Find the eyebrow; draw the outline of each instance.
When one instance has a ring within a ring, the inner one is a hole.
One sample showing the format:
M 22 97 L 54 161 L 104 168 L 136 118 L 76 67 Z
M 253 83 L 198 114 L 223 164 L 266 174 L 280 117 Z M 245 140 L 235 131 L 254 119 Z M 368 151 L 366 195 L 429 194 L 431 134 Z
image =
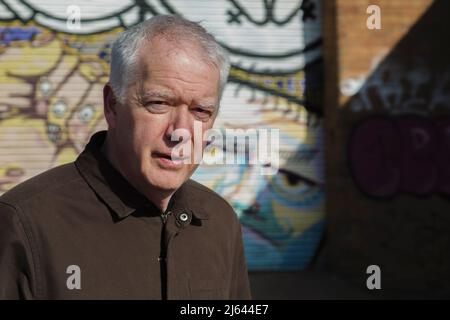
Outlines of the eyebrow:
M 209 109 L 213 109 L 213 110 L 217 109 L 217 104 L 212 102 L 199 102 L 197 105 L 203 108 Z
M 141 97 L 145 99 L 146 98 L 160 98 L 168 100 L 174 100 L 175 98 L 175 96 L 171 91 L 167 90 L 157 90 L 159 91 L 154 90 L 150 90 L 145 92 L 144 92 Z
M 177 99 L 175 94 L 172 91 L 168 90 L 149 90 L 145 92 L 141 95 L 141 99 L 155 98 L 159 98 L 167 100 L 172 101 Z M 198 106 L 203 108 L 215 110 L 218 109 L 216 102 L 204 101 L 202 102 L 197 103 Z

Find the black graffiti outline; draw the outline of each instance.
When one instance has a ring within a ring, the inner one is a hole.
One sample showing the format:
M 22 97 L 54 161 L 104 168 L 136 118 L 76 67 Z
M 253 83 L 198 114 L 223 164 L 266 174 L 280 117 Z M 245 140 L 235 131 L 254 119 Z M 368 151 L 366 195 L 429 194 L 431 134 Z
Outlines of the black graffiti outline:
M 264 0 L 263 2 L 265 10 L 265 16 L 262 20 L 258 20 L 254 19 L 248 11 L 239 4 L 237 0 L 228 0 L 234 8 L 225 11 L 229 18 L 226 22 L 230 24 L 234 23 L 241 24 L 240 17 L 244 17 L 250 22 L 258 26 L 262 26 L 272 22 L 273 23 L 278 26 L 282 26 L 289 23 L 300 11 L 303 11 L 302 21 L 304 22 L 308 20 L 308 18 L 313 20 L 317 17 L 314 13 L 315 6 L 314 3 L 309 0 L 303 0 L 296 8 L 291 11 L 285 19 L 279 20 L 274 16 L 274 12 L 275 8 L 276 0 Z
M 321 118 L 324 115 L 321 106 L 315 105 L 306 99 L 303 98 L 296 95 L 292 95 L 280 91 L 275 89 L 269 88 L 263 85 L 254 82 L 241 79 L 230 74 L 228 78 L 228 82 L 239 84 L 237 90 L 240 90 L 241 85 L 251 89 L 256 90 L 278 97 L 286 99 L 288 103 L 294 103 L 302 106 L 309 112 L 313 113 Z M 232 64 L 232 68 L 238 70 L 242 70 L 250 76 L 254 75 L 261 76 L 284 76 L 293 75 L 299 71 L 303 71 L 316 64 L 320 64 L 323 60 L 321 56 L 312 61 L 303 68 L 301 68 L 289 71 L 253 71 L 252 68 L 243 68 L 237 65 Z
M 319 38 L 307 45 L 302 49 L 297 49 L 281 53 L 267 54 L 268 53 L 263 54 L 252 51 L 235 48 L 218 41 L 220 45 L 224 47 L 227 51 L 233 54 L 248 57 L 256 58 L 279 59 L 288 58 L 300 55 L 312 50 L 319 48 L 322 44 L 322 38 Z
M 267 54 L 259 53 L 252 51 L 234 48 L 222 42 L 218 42 L 229 52 L 235 55 L 254 58 L 277 59 L 289 58 L 304 54 L 309 51 L 320 48 L 322 44 L 322 38 L 319 38 L 302 48 L 281 53 Z M 289 103 L 293 103 L 304 106 L 307 110 L 322 117 L 323 113 L 320 107 L 314 106 L 300 97 L 281 92 L 279 90 L 268 88 L 262 85 L 239 79 L 230 75 L 228 82 L 236 83 L 254 89 L 259 90 L 277 97 L 285 98 Z M 80 19 L 80 23 L 102 21 L 113 18 L 118 18 L 121 27 L 126 28 L 121 15 L 133 9 L 137 6 L 139 7 L 139 20 L 143 21 L 146 13 L 150 13 L 154 15 L 161 14 L 151 5 L 142 0 L 135 0 L 132 4 L 120 10 L 106 16 L 99 18 Z M 17 0 L 34 13 L 29 18 L 25 19 L 21 18 L 4 0 L 0 0 L 3 5 L 13 13 L 13 17 L 8 19 L 2 19 L 2 21 L 9 21 L 18 20 L 24 23 L 32 21 L 42 28 L 49 28 L 34 20 L 37 14 L 59 21 L 66 21 L 66 19 L 54 16 L 47 12 L 36 8 L 25 0 Z M 300 67 L 287 70 L 267 70 L 259 71 L 243 68 L 236 64 L 232 64 L 232 68 L 243 71 L 251 75 L 266 76 L 287 76 L 296 73 L 305 69 L 317 61 L 312 61 L 303 68 Z M 172 14 L 183 16 L 176 10 L 165 0 L 159 0 L 162 6 Z M 113 29 L 109 27 L 104 29 L 88 33 L 83 33 L 83 35 L 93 35 L 103 33 Z M 298 11 L 302 6 L 315 5 L 308 0 L 304 0 L 300 5 Z M 272 8 L 275 6 L 275 0 L 269 1 L 265 0 L 265 4 Z M 71 32 L 58 30 L 58 32 L 71 35 Z
M 120 27 L 125 28 L 126 27 L 121 16 L 133 9 L 137 6 L 139 9 L 139 16 L 138 23 L 145 20 L 145 13 L 150 13 L 154 15 L 160 14 L 154 7 L 141 0 L 135 0 L 135 2 L 128 6 L 122 9 L 105 16 L 97 18 L 88 18 L 80 19 L 80 23 L 89 23 L 101 21 L 105 21 L 109 19 L 118 19 Z M 29 17 L 25 19 L 18 15 L 10 5 L 3 0 L 0 0 L 0 4 L 4 5 L 14 16 L 11 18 L 3 18 L 0 20 L 5 22 L 18 20 L 25 24 L 31 21 L 35 22 L 37 25 L 48 28 L 35 20 L 36 16 L 39 15 L 61 22 L 66 22 L 68 18 L 63 18 L 55 16 L 48 12 L 40 9 L 36 9 L 33 5 L 24 0 L 17 0 L 21 4 L 33 12 Z M 112 30 L 111 26 L 95 31 L 81 34 L 85 35 L 93 35 L 102 33 Z M 63 30 L 59 30 L 57 31 L 66 34 L 76 34 L 76 33 Z
M 223 47 L 230 53 L 236 55 L 255 58 L 280 59 L 294 57 L 303 54 L 308 51 L 319 48 L 322 44 L 322 38 L 318 38 L 301 49 L 297 49 L 288 51 L 281 53 L 267 54 L 263 54 L 252 51 L 239 49 L 228 45 L 220 41 L 217 42 Z M 172 14 L 183 16 L 182 14 L 168 4 L 166 0 L 160 0 L 160 3 Z M 304 6 L 309 8 L 308 4 L 310 0 L 304 0 L 300 6 L 300 7 Z M 313 3 L 310 4 L 314 5 Z M 230 0 L 228 1 L 234 1 Z
M 220 41 L 217 42 L 223 47 L 230 53 L 236 55 L 255 58 L 280 59 L 294 57 L 303 54 L 308 51 L 319 48 L 322 44 L 322 39 L 321 37 L 306 45 L 304 48 L 292 50 L 280 53 L 268 54 L 267 53 L 263 54 L 252 51 L 239 49 L 228 45 Z M 183 16 L 182 14 L 168 4 L 166 0 L 160 0 L 160 3 L 172 14 Z M 310 7 L 308 5 L 310 0 L 304 0 L 300 6 Z M 313 3 L 310 4 L 314 5 Z M 230 0 L 228 1 L 234 1 Z
M 263 54 L 252 51 L 244 50 L 232 47 L 222 42 L 218 41 L 228 52 L 237 55 L 255 58 L 280 59 L 294 57 L 303 54 L 308 51 L 318 48 L 322 45 L 322 38 L 318 38 L 306 46 L 302 49 L 289 50 L 281 53 L 267 54 Z M 103 17 L 97 18 L 80 19 L 80 23 L 90 23 L 115 18 L 119 19 L 119 26 L 123 28 L 128 28 L 125 25 L 121 16 L 136 7 L 139 7 L 139 18 L 137 23 L 144 21 L 146 12 L 155 15 L 162 14 L 151 5 L 142 0 L 135 0 L 135 2 L 123 9 Z M 19 16 L 4 0 L 0 0 L 0 3 L 4 5 L 14 16 L 11 18 L 2 18 L 1 21 L 11 21 L 18 20 L 24 23 L 26 23 L 33 20 L 37 25 L 47 28 L 46 26 L 39 23 L 34 19 L 39 14 L 51 19 L 62 22 L 66 22 L 66 19 L 54 16 L 46 11 L 40 10 L 35 8 L 25 0 L 17 0 L 33 12 L 29 18 L 25 19 Z M 165 0 L 160 0 L 161 5 L 167 9 L 169 13 L 182 16 L 183 15 L 176 10 Z M 81 33 L 84 35 L 93 35 L 102 33 L 112 30 L 111 26 L 91 32 Z M 76 34 L 76 33 L 63 30 L 56 30 L 59 32 L 65 34 Z

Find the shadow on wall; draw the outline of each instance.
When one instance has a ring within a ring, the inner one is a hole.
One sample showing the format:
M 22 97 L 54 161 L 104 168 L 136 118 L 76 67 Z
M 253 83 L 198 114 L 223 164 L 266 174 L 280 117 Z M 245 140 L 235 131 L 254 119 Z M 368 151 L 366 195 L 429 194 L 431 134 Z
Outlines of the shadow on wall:
M 333 162 L 329 164 L 333 177 L 340 188 L 329 198 L 332 218 L 330 224 L 325 254 L 327 265 L 331 270 L 345 276 L 360 287 L 366 287 L 366 267 L 375 263 L 381 267 L 383 285 L 380 294 L 390 297 L 413 297 L 450 297 L 450 257 L 449 253 L 450 243 L 450 154 L 450 30 L 448 15 L 450 8 L 450 1 L 435 1 L 408 32 L 365 79 L 345 79 L 354 86 L 351 91 L 355 92 L 344 106 L 336 111 L 336 130 L 338 134 L 327 147 Z

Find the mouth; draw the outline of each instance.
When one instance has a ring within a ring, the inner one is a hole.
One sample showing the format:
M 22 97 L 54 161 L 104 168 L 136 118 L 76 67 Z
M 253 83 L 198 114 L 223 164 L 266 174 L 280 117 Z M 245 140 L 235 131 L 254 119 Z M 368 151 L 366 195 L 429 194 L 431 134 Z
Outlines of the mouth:
M 166 168 L 179 168 L 183 166 L 184 164 L 188 164 L 190 162 L 186 162 L 190 159 L 188 156 L 176 157 L 172 157 L 172 154 L 170 153 L 152 152 L 152 157 L 156 159 L 159 163 L 161 165 Z

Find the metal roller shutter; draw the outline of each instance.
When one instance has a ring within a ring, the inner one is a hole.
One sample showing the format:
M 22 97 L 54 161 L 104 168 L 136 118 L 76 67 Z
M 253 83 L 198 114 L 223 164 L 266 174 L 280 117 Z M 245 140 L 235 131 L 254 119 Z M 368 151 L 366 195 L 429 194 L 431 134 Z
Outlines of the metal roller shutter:
M 319 1 L 256 1 L 180 1 L 126 1 L 111 0 L 77 1 L 77 6 L 70 6 L 66 1 L 0 0 L 0 193 L 42 171 L 74 159 L 93 132 L 106 128 L 102 113 L 102 86 L 107 81 L 110 44 L 119 30 L 157 14 L 178 13 L 191 20 L 200 21 L 230 52 L 232 64 L 229 81 L 222 100 L 221 112 L 215 126 L 226 136 L 226 129 L 241 129 L 240 136 L 248 135 L 254 130 L 258 144 L 251 143 L 247 152 L 236 152 L 237 160 L 251 157 L 260 145 L 265 131 L 269 137 L 275 137 L 275 129 L 279 130 L 279 168 L 272 162 L 274 174 L 262 174 L 263 163 L 201 166 L 195 174 L 194 179 L 214 189 L 233 205 L 242 222 L 249 270 L 297 270 L 306 267 L 314 256 L 323 231 L 325 210 L 323 147 L 321 10 Z M 225 153 L 233 152 L 225 147 Z

